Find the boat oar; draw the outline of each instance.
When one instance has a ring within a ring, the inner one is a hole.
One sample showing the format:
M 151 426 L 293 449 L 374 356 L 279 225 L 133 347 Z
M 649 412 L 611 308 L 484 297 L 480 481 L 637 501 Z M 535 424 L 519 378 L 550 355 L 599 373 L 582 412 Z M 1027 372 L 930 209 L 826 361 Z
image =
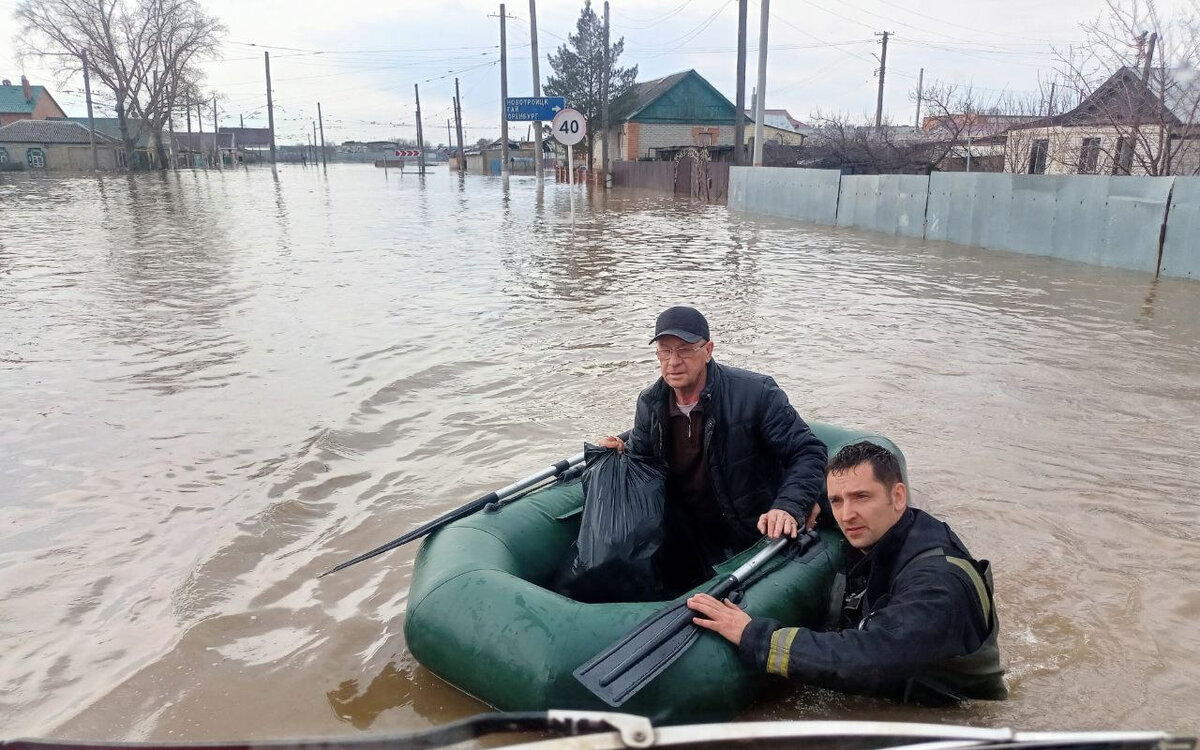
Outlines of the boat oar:
M 318 576 L 320 578 L 376 556 L 423 537 L 455 521 L 473 514 L 491 503 L 499 503 L 548 479 L 561 476 L 571 468 L 584 461 L 584 453 L 581 452 L 532 475 L 499 490 L 487 493 L 472 501 L 422 525 L 387 543 L 340 564 Z M 628 431 L 620 436 L 624 440 L 628 439 Z
M 652 615 L 641 623 L 630 633 L 576 669 L 573 674 L 587 689 L 613 707 L 618 707 L 656 677 L 692 646 L 699 637 L 701 629 L 693 623 L 694 612 L 687 607 L 686 598 Z M 793 540 L 784 536 L 771 543 L 706 592 L 721 601 Z M 802 535 L 796 542 L 801 553 L 811 547 L 819 537 L 814 530 Z

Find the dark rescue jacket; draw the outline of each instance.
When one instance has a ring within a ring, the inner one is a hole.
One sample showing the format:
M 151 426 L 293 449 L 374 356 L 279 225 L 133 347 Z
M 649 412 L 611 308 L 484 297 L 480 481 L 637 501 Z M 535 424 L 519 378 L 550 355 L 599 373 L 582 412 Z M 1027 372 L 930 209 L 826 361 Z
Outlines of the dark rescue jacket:
M 948 525 L 919 510 L 910 508 L 866 555 L 845 544 L 846 572 L 835 582 L 826 632 L 782 627 L 772 619 L 754 619 L 744 631 L 739 650 L 743 660 L 765 671 L 840 690 L 928 705 L 942 705 L 968 699 L 1004 700 L 1007 696 L 997 645 L 998 623 L 994 607 L 991 571 L 987 561 L 975 561 Z
M 784 509 L 802 522 L 824 491 L 824 473 L 827 457 L 826 448 L 806 424 L 771 377 L 709 361 L 705 386 L 700 396 L 704 415 L 704 442 L 706 457 L 720 516 L 730 529 L 730 539 L 739 551 L 761 538 L 756 526 L 759 516 L 772 508 Z M 639 395 L 628 449 L 634 453 L 668 459 L 665 433 L 669 424 L 670 386 L 661 378 Z

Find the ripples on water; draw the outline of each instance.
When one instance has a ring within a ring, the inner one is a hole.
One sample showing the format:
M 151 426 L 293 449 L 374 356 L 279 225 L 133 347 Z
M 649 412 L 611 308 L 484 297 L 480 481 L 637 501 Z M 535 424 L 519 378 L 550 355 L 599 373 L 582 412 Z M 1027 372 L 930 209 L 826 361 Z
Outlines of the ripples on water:
M 805 416 L 881 431 L 906 449 L 918 503 L 949 520 L 977 554 L 995 562 L 1004 654 L 1013 687 L 1011 701 L 933 713 L 799 688 L 785 689 L 749 716 L 931 720 L 1041 728 L 1138 727 L 1196 731 L 1200 598 L 1196 467 L 1200 462 L 1200 284 L 1045 260 L 746 217 L 661 196 L 617 193 L 581 201 L 573 229 L 564 186 L 455 177 L 439 170 L 425 180 L 346 165 L 323 175 L 312 169 L 70 179 L 0 178 L 0 482 L 0 724 L 7 733 L 105 739 L 262 738 L 410 729 L 458 718 L 483 708 L 418 667 L 404 649 L 401 624 L 414 549 L 405 549 L 318 581 L 315 574 L 467 499 L 578 450 L 581 440 L 628 427 L 636 394 L 656 373 L 646 340 L 658 309 L 692 303 L 708 312 L 720 360 L 774 374 Z

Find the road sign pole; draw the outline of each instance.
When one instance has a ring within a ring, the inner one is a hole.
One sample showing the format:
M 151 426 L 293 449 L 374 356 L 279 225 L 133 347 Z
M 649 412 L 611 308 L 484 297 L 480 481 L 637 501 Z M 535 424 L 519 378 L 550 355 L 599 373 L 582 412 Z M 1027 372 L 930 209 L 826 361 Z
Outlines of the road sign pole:
M 571 217 L 572 223 L 574 222 L 575 206 L 574 180 L 573 175 L 573 145 L 567 144 L 567 154 L 569 181 L 570 205 Z

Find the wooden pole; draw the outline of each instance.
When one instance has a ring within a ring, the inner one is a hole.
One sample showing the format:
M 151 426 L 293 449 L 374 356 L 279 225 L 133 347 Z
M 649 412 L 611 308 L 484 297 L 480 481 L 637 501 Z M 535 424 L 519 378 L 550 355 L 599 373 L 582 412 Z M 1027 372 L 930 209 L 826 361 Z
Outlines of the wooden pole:
M 318 102 L 318 120 L 320 131 L 320 143 L 322 164 L 324 168 L 327 168 L 327 154 L 323 126 L 323 116 L 320 102 Z
M 275 128 L 273 110 L 273 99 L 271 83 L 269 52 L 264 51 L 266 78 L 268 113 L 269 141 L 270 141 L 270 159 L 272 164 L 276 163 Z
M 459 89 L 459 80 L 456 76 L 455 83 L 455 103 L 454 101 L 456 124 L 456 130 L 459 154 L 459 172 L 466 173 L 465 155 L 463 139 L 461 100 Z
M 414 83 L 414 88 L 416 104 L 416 121 L 418 158 L 419 174 L 425 175 L 425 164 L 423 132 L 420 106 L 419 91 L 419 85 Z

